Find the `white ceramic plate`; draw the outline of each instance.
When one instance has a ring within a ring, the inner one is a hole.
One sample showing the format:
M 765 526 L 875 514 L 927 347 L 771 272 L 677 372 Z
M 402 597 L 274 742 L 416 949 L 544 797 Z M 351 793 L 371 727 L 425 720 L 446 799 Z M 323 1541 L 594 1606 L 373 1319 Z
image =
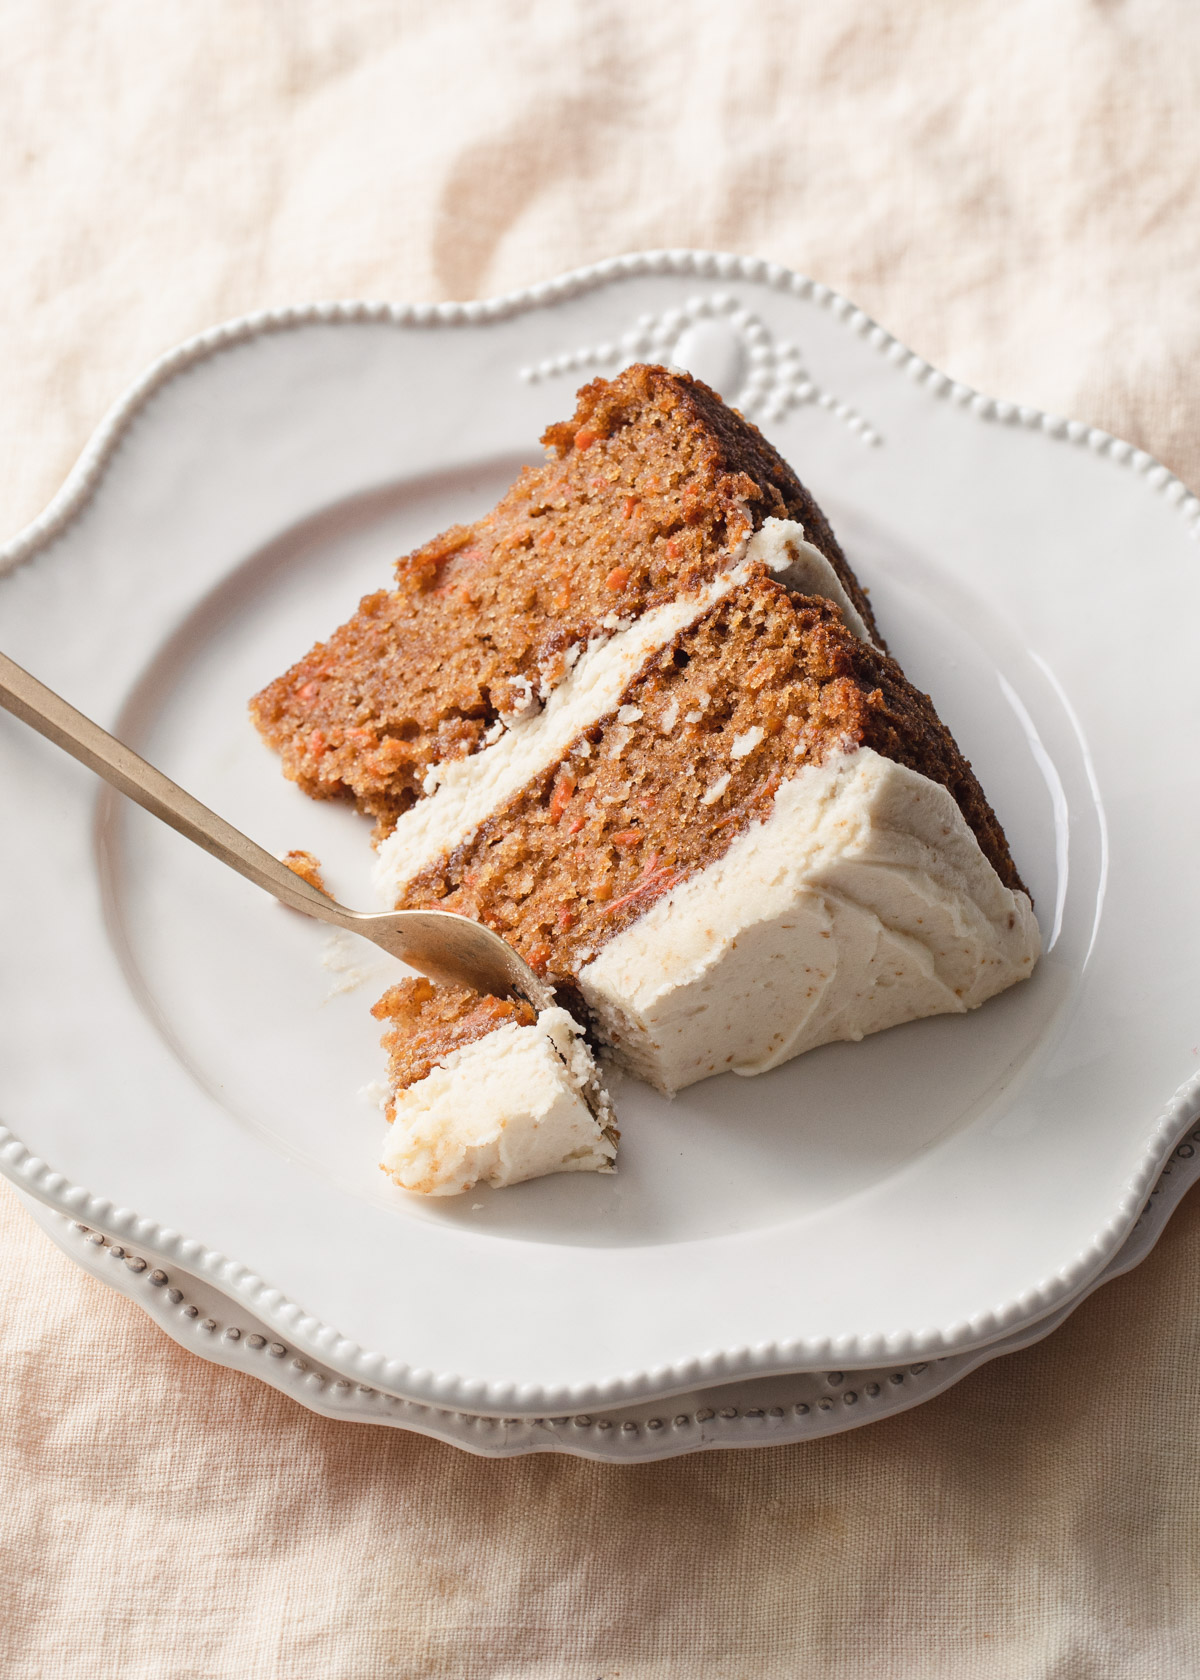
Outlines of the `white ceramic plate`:
M 277 1340 L 272 1330 L 207 1282 L 178 1269 L 155 1268 L 143 1256 L 20 1193 L 31 1214 L 62 1251 L 92 1275 L 135 1303 L 181 1346 L 209 1362 L 251 1374 L 321 1416 L 411 1430 L 490 1458 L 553 1450 L 611 1463 L 652 1461 L 698 1451 L 782 1444 L 835 1434 L 889 1417 L 936 1397 L 986 1362 L 1049 1336 L 1093 1289 L 1136 1266 L 1151 1250 L 1182 1197 L 1200 1175 L 1199 1131 L 1193 1131 L 1169 1160 L 1127 1240 L 1102 1273 L 1045 1318 L 982 1348 L 901 1366 L 745 1378 L 733 1383 L 597 1413 L 552 1417 L 482 1417 L 401 1399 L 349 1379 Z
M 114 413 L 57 503 L 9 549 L 0 591 L 0 645 L 273 849 L 316 850 L 341 898 L 368 904 L 366 824 L 345 809 L 314 806 L 283 781 L 245 719 L 245 698 L 385 580 L 394 553 L 489 505 L 585 375 L 643 354 L 691 366 L 756 416 L 828 510 L 908 673 L 933 696 L 981 775 L 1037 900 L 1048 951 L 1034 979 L 967 1018 L 919 1022 L 853 1046 L 830 1046 L 756 1081 L 711 1080 L 668 1104 L 639 1086 L 619 1091 L 624 1138 L 619 1176 L 562 1178 L 433 1205 L 392 1190 L 374 1166 L 381 1121 L 355 1094 L 381 1066 L 369 1010 L 388 966 L 286 913 L 134 809 L 98 793 L 88 775 L 8 719 L 0 719 L 5 917 L 0 1029 L 5 1171 L 48 1204 L 215 1284 L 328 1368 L 406 1399 L 479 1413 L 544 1415 L 652 1398 L 753 1374 L 927 1359 L 992 1343 L 1068 1303 L 1114 1256 L 1197 1102 L 1197 876 L 1189 861 L 1200 806 L 1190 628 L 1200 607 L 1195 500 L 1161 467 L 1115 440 L 954 387 L 825 288 L 753 261 L 678 253 L 631 257 L 497 303 L 424 309 L 332 304 L 232 324 L 167 357 Z

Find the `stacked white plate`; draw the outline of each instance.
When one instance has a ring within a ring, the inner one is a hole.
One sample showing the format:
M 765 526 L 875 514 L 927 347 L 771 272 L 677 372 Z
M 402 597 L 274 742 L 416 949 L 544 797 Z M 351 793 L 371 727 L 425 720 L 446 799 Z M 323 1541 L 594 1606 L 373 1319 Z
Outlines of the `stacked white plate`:
M 346 808 L 312 804 L 284 781 L 245 717 L 247 697 L 387 580 L 394 555 L 492 504 L 584 379 L 641 358 L 688 366 L 759 422 L 826 508 L 905 670 L 934 700 L 980 775 L 1036 900 L 1047 952 L 1033 979 L 966 1018 L 940 1018 L 810 1054 L 763 1078 L 705 1081 L 669 1103 L 633 1083 L 620 1088 L 621 1172 L 567 1177 L 433 1204 L 396 1191 L 375 1168 L 382 1118 L 359 1094 L 382 1070 L 369 1006 L 398 968 L 371 948 L 284 912 L 7 718 L 0 718 L 0 762 L 10 815 L 0 836 L 6 895 L 0 999 L 0 1163 L 67 1249 L 208 1358 L 254 1370 L 316 1410 L 416 1428 L 485 1453 L 559 1449 L 621 1459 L 820 1434 L 916 1403 L 994 1354 L 1046 1333 L 1103 1277 L 1141 1257 L 1191 1171 L 1189 1130 L 1200 1102 L 1198 875 L 1189 862 L 1200 805 L 1190 633 L 1200 611 L 1199 503 L 1165 469 L 1118 439 L 955 386 L 828 289 L 759 261 L 674 251 L 623 258 L 514 297 L 465 306 L 319 305 L 234 322 L 172 352 L 116 407 L 48 512 L 0 554 L 0 646 L 269 848 L 316 851 L 339 898 L 370 907 L 368 825 Z

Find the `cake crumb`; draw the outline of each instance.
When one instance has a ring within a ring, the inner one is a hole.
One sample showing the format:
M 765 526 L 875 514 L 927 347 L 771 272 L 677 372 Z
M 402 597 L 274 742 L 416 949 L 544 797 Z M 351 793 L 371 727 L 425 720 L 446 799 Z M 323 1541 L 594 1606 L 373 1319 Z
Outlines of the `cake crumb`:
M 297 876 L 329 898 L 333 897 L 322 878 L 320 859 L 310 851 L 294 848 L 281 856 L 280 860 Z

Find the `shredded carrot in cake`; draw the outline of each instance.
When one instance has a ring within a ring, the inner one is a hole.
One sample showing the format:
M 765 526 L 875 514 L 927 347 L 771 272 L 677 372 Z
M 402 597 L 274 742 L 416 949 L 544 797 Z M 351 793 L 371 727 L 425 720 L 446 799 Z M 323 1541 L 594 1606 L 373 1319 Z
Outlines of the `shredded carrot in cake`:
M 350 798 L 386 831 L 421 794 L 432 767 L 477 751 L 500 719 L 526 709 L 562 680 L 589 639 L 608 632 L 614 611 L 629 619 L 708 579 L 768 516 L 794 518 L 829 559 L 870 627 L 870 608 L 820 511 L 791 471 L 760 433 L 698 380 L 639 364 L 582 389 L 574 419 L 551 427 L 543 437 L 551 459 L 523 473 L 493 511 L 471 526 L 455 526 L 397 563 L 394 587 L 366 595 L 353 618 L 254 698 L 250 710 L 263 736 L 281 755 L 284 773 L 315 798 Z

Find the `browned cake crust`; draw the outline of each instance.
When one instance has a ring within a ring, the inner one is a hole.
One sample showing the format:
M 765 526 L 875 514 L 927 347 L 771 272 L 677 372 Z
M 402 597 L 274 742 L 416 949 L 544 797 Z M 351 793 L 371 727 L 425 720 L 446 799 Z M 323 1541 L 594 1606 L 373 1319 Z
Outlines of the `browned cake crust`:
M 572 651 L 603 630 L 605 619 L 634 616 L 710 578 L 735 546 L 770 516 L 796 519 L 830 561 L 874 636 L 879 639 L 869 604 L 815 502 L 759 431 L 696 379 L 638 364 L 611 381 L 597 380 L 580 391 L 575 417 L 546 431 L 547 464 L 524 472 L 494 510 L 474 525 L 455 527 L 397 563 L 395 589 L 367 595 L 353 618 L 254 698 L 250 710 L 265 739 L 281 753 L 285 774 L 315 798 L 351 797 L 387 831 L 416 797 L 431 765 L 475 751 L 492 723 L 565 676 Z
M 444 985 L 435 987 L 427 978 L 416 978 L 397 983 L 372 1007 L 374 1018 L 391 1024 L 380 1040 L 389 1058 L 389 1073 L 393 1094 L 423 1079 L 457 1049 L 510 1023 L 522 1026 L 534 1025 L 537 1018 L 534 1008 L 522 1000 L 510 1001 L 479 994 L 464 987 Z M 388 1120 L 394 1119 L 394 1111 L 389 1104 Z
M 482 920 L 509 940 L 535 968 L 567 984 L 597 949 L 683 880 L 720 858 L 738 833 L 767 815 L 777 788 L 801 766 L 819 764 L 835 753 L 867 746 L 947 787 L 1006 887 L 1021 888 L 1004 836 L 968 764 L 926 697 L 911 686 L 893 659 L 850 634 L 837 609 L 820 599 L 790 596 L 762 567 L 648 661 L 623 696 L 622 707 L 580 735 L 558 765 L 530 784 L 458 849 L 411 880 L 400 907 L 438 906 Z

